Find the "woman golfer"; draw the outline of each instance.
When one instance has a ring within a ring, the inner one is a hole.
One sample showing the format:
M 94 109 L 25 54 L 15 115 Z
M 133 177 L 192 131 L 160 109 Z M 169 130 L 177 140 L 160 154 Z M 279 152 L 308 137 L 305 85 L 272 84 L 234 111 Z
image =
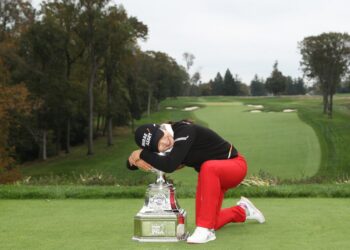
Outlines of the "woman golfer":
M 185 165 L 194 168 L 198 173 L 198 177 L 196 195 L 196 228 L 193 234 L 187 240 L 188 243 L 204 243 L 216 239 L 214 231 L 231 222 L 243 222 L 247 219 L 252 219 L 264 224 L 265 219 L 262 213 L 246 198 L 242 197 L 236 206 L 223 209 L 221 207 L 225 192 L 229 189 L 235 187 L 240 184 L 246 175 L 247 171 L 247 164 L 243 156 L 239 154 L 236 148 L 230 143 L 226 141 L 213 131 L 207 128 L 185 121 L 181 121 L 170 124 L 148 124 L 138 127 L 135 133 L 135 140 L 137 144 L 141 149 L 132 152 L 129 158 L 129 163 L 141 169 L 148 171 L 153 167 L 169 174 Z M 160 152 L 165 154 L 156 154 Z

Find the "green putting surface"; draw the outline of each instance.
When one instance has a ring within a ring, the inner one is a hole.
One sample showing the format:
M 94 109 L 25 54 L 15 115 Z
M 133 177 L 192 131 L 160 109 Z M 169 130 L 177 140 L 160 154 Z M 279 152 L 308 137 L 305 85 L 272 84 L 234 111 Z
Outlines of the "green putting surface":
M 282 178 L 299 178 L 312 176 L 317 173 L 320 165 L 321 157 L 321 152 L 319 143 L 316 135 L 312 128 L 300 120 L 296 112 L 289 113 L 277 112 L 269 112 L 253 113 L 249 112 L 253 108 L 238 102 L 217 102 L 212 103 L 208 102 L 207 107 L 199 109 L 194 112 L 199 119 L 207 123 L 209 127 L 236 146 L 240 153 L 244 155 L 248 162 L 249 174 L 257 174 L 260 170 Z
M 143 199 L 97 200 L 0 200 L 0 249 L 46 249 L 169 249 L 298 249 L 349 249 L 350 243 L 350 199 L 331 199 L 312 198 L 308 199 L 251 199 L 255 204 L 265 215 L 267 222 L 263 224 L 248 222 L 240 224 L 228 224 L 216 233 L 217 239 L 204 245 L 189 245 L 184 242 L 176 243 L 139 243 L 131 240 L 133 233 L 133 217 L 143 205 Z M 194 199 L 182 199 L 178 202 L 189 212 L 188 229 L 192 232 L 194 228 Z M 225 199 L 224 207 L 232 205 L 238 200 L 234 199 Z

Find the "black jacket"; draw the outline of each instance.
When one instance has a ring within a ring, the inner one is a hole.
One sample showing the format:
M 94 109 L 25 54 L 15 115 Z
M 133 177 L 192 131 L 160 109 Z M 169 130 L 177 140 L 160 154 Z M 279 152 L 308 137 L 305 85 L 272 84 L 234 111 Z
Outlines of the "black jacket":
M 142 159 L 154 167 L 164 172 L 169 173 L 174 171 L 182 164 L 195 168 L 198 173 L 202 163 L 208 160 L 223 159 L 228 159 L 231 144 L 226 141 L 213 131 L 207 128 L 198 125 L 185 122 L 177 122 L 171 125 L 174 132 L 174 144 L 172 150 L 165 155 L 159 155 L 148 150 L 142 150 L 140 157 Z M 236 149 L 232 147 L 230 159 L 236 157 L 238 153 Z

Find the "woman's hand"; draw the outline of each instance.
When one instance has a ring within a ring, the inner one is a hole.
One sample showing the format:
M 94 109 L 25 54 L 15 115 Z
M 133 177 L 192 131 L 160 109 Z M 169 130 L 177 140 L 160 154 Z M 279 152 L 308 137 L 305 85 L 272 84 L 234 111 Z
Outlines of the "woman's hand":
M 140 169 L 146 171 L 150 171 L 153 167 L 149 164 L 140 158 L 140 155 L 142 151 L 142 149 L 140 149 L 132 152 L 129 158 L 129 162 L 131 166 L 132 165 L 136 166 Z
M 142 151 L 142 149 L 137 150 L 133 151 L 129 157 L 129 161 L 130 165 L 136 165 L 136 162 L 140 160 L 140 155 Z
M 153 167 L 149 164 L 143 160 L 141 159 L 137 161 L 135 166 L 136 166 L 140 169 L 145 171 L 149 171 L 152 170 Z

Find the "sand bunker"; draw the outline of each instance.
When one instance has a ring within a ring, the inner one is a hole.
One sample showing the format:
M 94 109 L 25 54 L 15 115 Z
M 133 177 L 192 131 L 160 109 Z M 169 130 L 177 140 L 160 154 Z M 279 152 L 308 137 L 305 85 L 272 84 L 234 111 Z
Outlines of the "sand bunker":
M 298 110 L 294 109 L 284 109 L 283 112 L 287 113 L 291 112 L 295 112 Z
M 249 112 L 254 113 L 261 113 L 263 111 L 259 110 L 252 110 Z
M 262 105 L 255 105 L 249 104 L 246 106 L 251 107 L 252 107 L 256 109 L 261 109 L 265 107 Z
M 199 108 L 198 106 L 194 106 L 190 107 L 187 107 L 182 110 L 184 111 L 191 111 L 195 110 Z
M 174 108 L 172 107 L 166 107 L 167 110 L 172 110 Z

